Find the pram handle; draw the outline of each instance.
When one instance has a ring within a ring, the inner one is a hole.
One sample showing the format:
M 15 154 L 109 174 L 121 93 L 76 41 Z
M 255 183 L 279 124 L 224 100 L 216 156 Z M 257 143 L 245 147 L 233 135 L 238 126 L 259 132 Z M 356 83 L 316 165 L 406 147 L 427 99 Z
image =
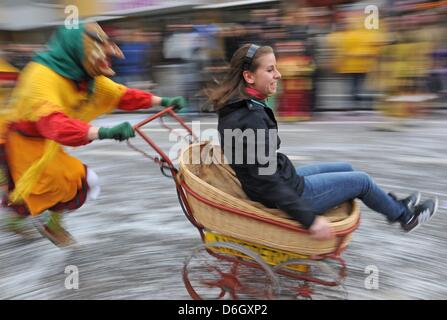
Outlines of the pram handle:
M 134 130 L 140 135 L 142 139 L 148 143 L 160 156 L 162 161 L 165 163 L 160 167 L 164 168 L 168 167 L 175 182 L 180 204 L 184 213 L 188 220 L 200 230 L 203 228 L 194 218 L 191 212 L 192 212 L 187 200 L 186 196 L 177 178 L 177 170 L 169 157 L 151 138 L 142 131 L 142 127 L 148 123 L 163 116 L 167 114 L 175 119 L 183 128 L 187 130 L 190 135 L 195 139 L 198 139 L 193 133 L 191 128 L 174 112 L 175 106 L 170 106 L 142 121 L 133 126 Z M 166 175 L 163 171 L 162 169 L 163 174 Z M 158 161 L 161 159 L 157 159 Z

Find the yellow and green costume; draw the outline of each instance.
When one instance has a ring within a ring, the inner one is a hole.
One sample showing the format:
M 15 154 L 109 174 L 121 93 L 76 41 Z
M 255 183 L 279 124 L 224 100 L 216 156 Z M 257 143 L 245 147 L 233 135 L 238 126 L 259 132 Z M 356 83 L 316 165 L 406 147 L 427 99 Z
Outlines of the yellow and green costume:
M 18 74 L 19 70 L 15 68 L 15 67 L 11 65 L 0 56 L 0 118 L 4 113 L 4 106 L 3 106 L 6 101 L 8 96 L 9 96 L 11 89 L 10 87 L 3 87 L 1 84 L 1 80 L 15 80 L 17 74 Z
M 10 191 L 8 200 L 10 204 L 24 203 L 31 215 L 37 215 L 59 203 L 68 202 L 76 196 L 86 178 L 86 170 L 81 161 L 67 154 L 58 142 L 41 137 L 27 134 L 16 129 L 15 124 L 34 123 L 40 119 L 56 112 L 62 113 L 71 118 L 88 122 L 103 114 L 110 112 L 116 108 L 126 88 L 103 76 L 92 78 L 84 70 L 82 62 L 86 57 L 84 50 L 84 27 L 82 24 L 79 29 L 70 29 L 60 28 L 50 42 L 48 51 L 40 54 L 23 70 L 16 88 L 13 92 L 9 107 L 12 111 L 2 126 L 3 138 L 8 170 L 14 186 Z M 80 89 L 80 83 L 88 83 L 88 90 Z

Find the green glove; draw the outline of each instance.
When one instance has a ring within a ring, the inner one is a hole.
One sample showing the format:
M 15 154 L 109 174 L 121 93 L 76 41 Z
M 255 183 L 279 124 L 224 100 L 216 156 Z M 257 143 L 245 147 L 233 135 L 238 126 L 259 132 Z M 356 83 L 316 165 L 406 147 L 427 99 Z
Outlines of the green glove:
M 110 128 L 107 128 L 103 127 L 99 128 L 98 135 L 99 139 L 114 139 L 120 141 L 126 140 L 130 138 L 135 136 L 134 130 L 132 126 L 129 122 L 124 122 L 122 123 L 117 125 Z
M 161 104 L 162 106 L 166 107 L 170 106 L 174 106 L 174 111 L 178 111 L 185 107 L 187 103 L 185 98 L 181 96 L 177 96 L 175 97 L 162 97 Z

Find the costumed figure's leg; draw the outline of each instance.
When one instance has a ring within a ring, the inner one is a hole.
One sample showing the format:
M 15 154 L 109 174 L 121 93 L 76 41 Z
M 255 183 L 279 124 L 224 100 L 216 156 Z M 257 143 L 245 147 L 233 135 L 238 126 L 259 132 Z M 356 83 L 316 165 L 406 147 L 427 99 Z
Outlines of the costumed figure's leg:
M 52 242 L 57 246 L 61 247 L 65 247 L 76 243 L 76 242 L 69 232 L 63 227 L 62 222 L 63 214 L 62 212 L 48 211 L 42 215 L 38 216 L 34 222 L 34 225 L 41 235 L 48 239 Z

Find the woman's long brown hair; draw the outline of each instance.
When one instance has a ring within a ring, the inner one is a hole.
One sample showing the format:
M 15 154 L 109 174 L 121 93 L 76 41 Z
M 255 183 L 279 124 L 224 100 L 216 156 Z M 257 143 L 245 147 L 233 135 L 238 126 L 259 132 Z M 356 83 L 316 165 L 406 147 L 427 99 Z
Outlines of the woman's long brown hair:
M 243 76 L 243 66 L 246 54 L 251 44 L 245 44 L 236 50 L 230 62 L 230 69 L 219 84 L 211 86 L 205 89 L 205 94 L 214 107 L 214 110 L 218 110 L 222 108 L 227 104 L 229 100 L 236 98 L 251 98 L 245 91 L 246 83 Z M 252 72 L 255 72 L 259 66 L 259 59 L 262 55 L 273 53 L 273 49 L 268 46 L 262 46 L 257 50 L 255 55 L 248 70 Z

